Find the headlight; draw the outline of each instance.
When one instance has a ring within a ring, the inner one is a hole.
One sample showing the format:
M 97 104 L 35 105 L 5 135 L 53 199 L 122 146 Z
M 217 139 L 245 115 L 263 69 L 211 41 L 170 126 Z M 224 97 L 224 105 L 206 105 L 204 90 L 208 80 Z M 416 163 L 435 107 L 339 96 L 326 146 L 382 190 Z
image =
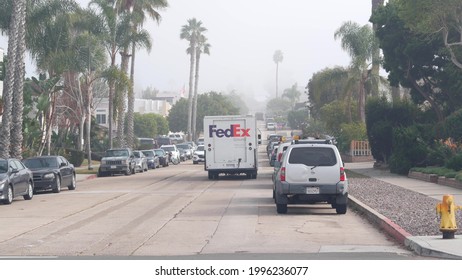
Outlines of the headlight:
M 1 190 L 4 186 L 6 181 L 4 180 L 5 181 L 1 181 L 0 184 L 0 188 Z
M 107 161 L 105 160 L 101 160 L 101 164 L 104 165 L 108 164 L 107 163 Z
M 45 179 L 54 179 L 55 175 L 52 173 L 46 173 L 48 174 L 44 174 L 43 177 Z
M 123 164 L 127 164 L 129 162 L 126 160 L 122 160 L 121 163 Z

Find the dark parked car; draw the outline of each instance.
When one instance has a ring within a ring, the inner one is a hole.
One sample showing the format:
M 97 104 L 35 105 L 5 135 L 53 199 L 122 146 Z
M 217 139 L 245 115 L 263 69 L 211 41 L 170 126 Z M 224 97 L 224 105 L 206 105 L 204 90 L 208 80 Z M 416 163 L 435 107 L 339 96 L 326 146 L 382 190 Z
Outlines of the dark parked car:
M 55 193 L 59 193 L 62 186 L 66 186 L 70 190 L 75 190 L 76 186 L 76 177 L 74 165 L 69 163 L 67 159 L 61 156 L 40 156 L 38 157 L 34 157 L 23 160 L 23 163 L 33 172 L 34 189 L 35 191 L 40 190 L 51 190 Z
M 11 204 L 14 198 L 18 196 L 23 196 L 24 200 L 29 200 L 33 198 L 34 188 L 33 177 L 32 173 L 22 162 L 17 159 L 0 159 L 0 201 L 6 204 Z
M 152 150 L 142 150 L 142 153 L 146 156 L 147 160 L 148 167 L 151 169 L 155 169 L 160 167 L 160 162 L 159 157 L 155 152 L 155 151 L 151 149 Z
M 164 151 L 166 150 L 160 149 L 154 149 L 154 151 L 159 158 L 160 165 L 164 167 L 169 166 L 169 156 L 167 152 Z

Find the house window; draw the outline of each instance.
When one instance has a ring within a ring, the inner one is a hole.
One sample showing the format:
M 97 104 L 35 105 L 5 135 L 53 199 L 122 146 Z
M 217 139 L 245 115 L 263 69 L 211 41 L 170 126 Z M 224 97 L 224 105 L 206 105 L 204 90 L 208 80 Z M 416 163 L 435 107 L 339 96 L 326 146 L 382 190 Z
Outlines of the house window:
M 96 114 L 96 123 L 99 124 L 106 124 L 106 115 L 104 114 Z

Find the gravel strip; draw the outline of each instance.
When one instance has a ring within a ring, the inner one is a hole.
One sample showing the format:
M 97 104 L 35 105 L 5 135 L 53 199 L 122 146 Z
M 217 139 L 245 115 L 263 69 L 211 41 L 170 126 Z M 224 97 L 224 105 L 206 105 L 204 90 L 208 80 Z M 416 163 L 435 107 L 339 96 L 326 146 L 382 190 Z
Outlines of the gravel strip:
M 441 201 L 407 189 L 372 178 L 349 178 L 349 193 L 360 201 L 391 220 L 413 236 L 428 236 L 443 235 L 439 230 L 440 220 L 436 212 L 436 205 Z M 456 222 L 459 228 L 462 226 L 462 211 L 456 211 Z M 460 234 L 460 230 L 455 234 Z

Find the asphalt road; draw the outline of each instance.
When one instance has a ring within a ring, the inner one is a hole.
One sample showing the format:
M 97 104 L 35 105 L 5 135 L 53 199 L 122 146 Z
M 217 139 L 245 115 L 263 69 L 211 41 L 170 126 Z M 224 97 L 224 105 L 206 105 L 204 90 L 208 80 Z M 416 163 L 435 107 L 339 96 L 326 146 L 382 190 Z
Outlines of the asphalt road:
M 60 194 L 48 193 L 37 194 L 30 202 L 17 197 L 11 205 L 1 205 L 0 257 L 49 257 L 72 258 L 123 258 L 234 259 L 418 259 L 422 258 L 401 247 L 352 210 L 345 215 L 337 215 L 330 205 L 291 206 L 287 215 L 277 215 L 272 196 L 271 177 L 272 169 L 268 165 L 262 144 L 258 179 L 250 180 L 240 177 L 221 178 L 216 181 L 208 180 L 202 165 L 193 165 L 191 161 L 130 176 L 119 176 L 99 178 L 79 182 L 75 191 L 62 190 Z

